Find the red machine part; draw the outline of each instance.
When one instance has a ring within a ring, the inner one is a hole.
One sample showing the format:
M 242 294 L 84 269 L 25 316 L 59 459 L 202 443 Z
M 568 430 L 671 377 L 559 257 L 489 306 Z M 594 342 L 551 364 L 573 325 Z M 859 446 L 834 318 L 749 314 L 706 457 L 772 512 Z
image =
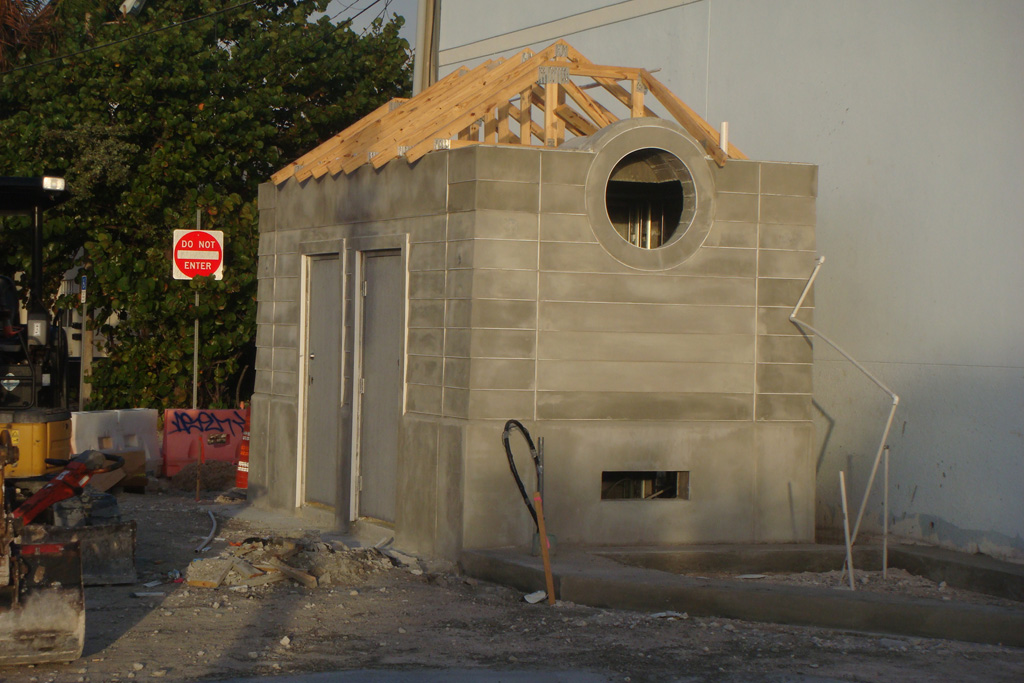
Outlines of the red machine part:
M 42 488 L 20 505 L 11 515 L 17 528 L 30 523 L 41 513 L 53 504 L 80 494 L 85 486 L 94 475 L 122 467 L 124 462 L 119 456 L 108 455 L 95 451 L 86 451 L 66 463 L 65 468 Z

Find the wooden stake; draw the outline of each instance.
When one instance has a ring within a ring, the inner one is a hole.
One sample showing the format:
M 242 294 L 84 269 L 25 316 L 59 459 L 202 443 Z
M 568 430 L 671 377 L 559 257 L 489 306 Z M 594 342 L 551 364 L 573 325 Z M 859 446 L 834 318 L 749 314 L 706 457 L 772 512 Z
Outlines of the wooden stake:
M 537 515 L 539 541 L 544 568 L 547 594 L 549 604 L 554 605 L 555 601 L 553 578 L 550 563 L 549 548 L 549 544 L 543 512 L 543 506 L 540 492 L 538 491 L 533 495 L 534 505 Z

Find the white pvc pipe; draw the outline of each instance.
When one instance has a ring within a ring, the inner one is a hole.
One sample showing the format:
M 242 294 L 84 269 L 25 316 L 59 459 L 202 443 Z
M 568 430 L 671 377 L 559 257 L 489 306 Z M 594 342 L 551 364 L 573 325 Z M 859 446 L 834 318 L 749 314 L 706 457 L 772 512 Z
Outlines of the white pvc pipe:
M 854 567 L 852 557 L 852 544 L 849 523 L 845 478 L 844 471 L 839 472 L 841 498 L 843 515 L 844 529 L 846 549 L 846 563 L 848 571 L 850 588 L 855 591 Z
M 797 303 L 789 317 L 790 321 L 806 332 L 813 334 L 833 348 L 850 362 L 891 398 L 892 404 L 882 436 L 878 447 L 866 490 L 860 507 L 851 537 L 851 544 L 856 541 L 860 526 L 886 442 L 891 429 L 899 399 L 897 394 L 834 342 L 811 325 L 797 319 L 797 315 L 805 300 L 825 260 L 825 256 L 820 256 L 799 298 Z
M 889 471 L 889 448 L 887 445 L 884 450 L 883 490 L 884 491 L 883 504 L 883 515 L 884 519 L 883 530 L 883 579 L 887 579 L 888 555 L 888 537 L 889 515 L 888 509 Z
M 862 501 L 853 530 L 853 541 L 855 542 L 866 507 L 879 464 L 881 459 L 887 438 L 891 428 L 898 403 L 898 397 L 894 396 L 892 406 L 887 421 L 886 426 L 880 441 L 879 445 Z
M 729 155 L 728 149 L 729 133 L 729 122 L 722 122 L 721 127 L 720 142 L 719 146 L 728 158 Z

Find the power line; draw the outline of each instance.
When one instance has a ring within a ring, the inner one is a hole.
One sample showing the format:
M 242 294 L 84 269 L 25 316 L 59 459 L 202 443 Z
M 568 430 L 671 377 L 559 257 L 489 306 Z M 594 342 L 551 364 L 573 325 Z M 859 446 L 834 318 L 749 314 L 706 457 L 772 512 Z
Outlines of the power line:
M 99 45 L 92 46 L 79 51 L 48 59 L 31 64 L 19 66 L 0 73 L 2 75 L 37 67 L 113 46 L 155 34 L 164 31 L 179 27 L 241 8 L 250 5 L 255 4 L 256 0 L 248 0 L 238 4 L 176 23 Z
M 343 13 L 347 11 L 357 4 L 361 0 L 354 0 L 330 18 L 330 21 L 333 22 Z

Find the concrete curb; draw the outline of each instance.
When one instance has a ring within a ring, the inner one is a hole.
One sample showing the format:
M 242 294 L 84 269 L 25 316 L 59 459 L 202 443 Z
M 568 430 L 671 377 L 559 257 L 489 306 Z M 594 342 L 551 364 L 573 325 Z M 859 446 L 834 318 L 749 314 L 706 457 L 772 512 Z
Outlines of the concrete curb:
M 702 579 L 620 564 L 603 556 L 609 549 L 561 552 L 553 563 L 556 594 L 560 599 L 596 607 L 650 611 L 676 610 L 695 616 L 708 616 L 849 630 L 946 639 L 1024 647 L 1024 609 L 969 604 L 865 592 L 848 592 L 799 586 L 765 585 L 748 581 Z M 544 588 L 544 578 L 540 560 L 513 549 L 464 551 L 459 562 L 467 575 L 511 586 L 526 592 Z M 896 559 L 919 564 L 928 576 L 944 571 L 951 576 L 975 575 L 988 583 L 1024 585 L 1024 569 L 1002 563 L 990 567 L 993 575 L 986 575 L 983 566 L 971 566 L 970 557 L 944 562 L 944 552 L 926 548 L 902 547 Z M 891 566 L 897 566 L 893 554 L 890 550 Z

